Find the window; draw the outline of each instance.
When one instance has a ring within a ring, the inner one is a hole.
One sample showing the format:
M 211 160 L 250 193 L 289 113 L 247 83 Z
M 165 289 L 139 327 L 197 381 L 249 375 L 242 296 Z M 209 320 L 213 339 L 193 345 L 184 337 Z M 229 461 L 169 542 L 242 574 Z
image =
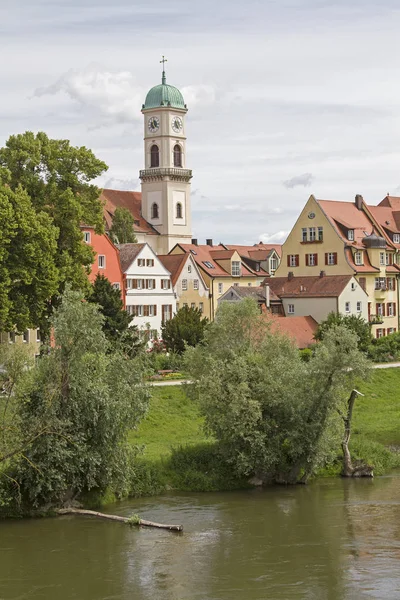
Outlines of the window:
M 278 266 L 278 262 L 276 257 L 274 257 L 270 259 L 270 270 L 271 272 L 275 272 Z M 260 268 L 256 269 L 259 270 L 259 269 Z M 259 265 L 258 266 L 259 268 Z
M 151 168 L 159 167 L 159 149 L 157 145 L 153 144 L 151 147 L 150 151 L 151 159 L 151 165 L 150 163 Z
M 232 261 L 232 276 L 239 276 L 241 275 L 240 262 L 241 261 Z
M 346 313 L 350 313 L 350 302 L 345 302 L 345 311 Z
M 140 279 L 134 281 L 137 283 L 133 286 L 137 288 L 135 289 L 143 289 L 145 286 L 144 281 L 146 280 Z
M 37 329 L 36 332 L 36 342 L 40 343 L 41 341 L 40 329 Z
M 182 290 L 185 291 L 188 289 L 187 280 L 188 279 L 182 279 Z
M 388 335 L 392 334 L 396 332 L 396 328 L 390 327 L 392 328 L 388 328 L 387 331 L 387 335 Z
M 329 252 L 331 253 L 325 253 L 325 264 L 330 266 L 338 264 L 337 263 L 337 253 Z
M 168 279 L 162 279 L 161 282 L 161 289 L 170 289 L 170 280 Z
M 143 305 L 135 305 L 131 308 L 133 308 L 133 314 L 138 317 L 142 317 L 143 315 Z
M 386 253 L 385 255 L 386 265 L 392 265 L 393 263 L 393 254 L 391 253 Z
M 357 301 L 356 308 L 356 309 L 358 313 L 362 312 L 362 303 L 361 301 Z
M 356 284 L 357 283 L 353 282 L 351 284 L 351 290 L 354 291 L 356 290 Z
M 223 283 L 218 283 L 218 293 L 221 294 L 222 294 L 223 290 Z
M 162 322 L 164 322 L 172 318 L 172 305 L 162 305 Z
M 196 308 L 195 304 L 193 301 L 191 304 L 191 308 L 194 309 Z
M 350 241 L 354 241 L 354 229 L 349 229 L 347 233 L 347 239 Z
M 395 278 L 391 277 L 389 279 L 388 277 L 386 281 L 387 283 L 387 289 L 391 291 L 394 291 L 395 289 Z
M 310 254 L 306 254 L 306 266 L 317 266 L 318 264 L 318 255 L 314 253 Z
M 387 304 L 387 316 L 396 316 L 396 304 L 393 302 Z
M 98 267 L 101 268 L 105 268 L 106 258 L 104 255 L 99 255 L 98 258 Z
M 199 309 L 202 314 L 204 310 L 204 306 L 203 302 L 200 302 L 199 305 Z
M 145 259 L 138 259 L 138 261 L 137 262 L 139 267 L 143 267 L 147 264 L 146 263 Z
M 151 316 L 149 317 L 155 316 L 156 312 L 156 305 L 149 305 L 148 310 L 148 316 Z
M 126 281 L 126 289 L 128 290 L 132 289 L 133 281 L 131 278 L 127 278 Z
M 288 314 L 294 314 L 295 312 L 294 304 L 288 304 Z
M 157 203 L 153 203 L 151 207 L 151 219 L 158 219 L 159 217 L 159 208 Z
M 15 337 L 16 337 L 14 332 L 9 332 L 9 343 L 14 343 L 15 341 Z
M 380 328 L 379 327 L 376 331 L 376 338 L 379 338 L 384 337 L 384 329 Z
M 377 316 L 385 316 L 385 307 L 384 303 L 377 303 L 376 306 L 376 312 Z
M 380 252 L 380 265 L 383 266 L 386 264 L 386 259 L 385 254 L 384 252 Z
M 288 258 L 288 266 L 292 267 L 296 267 L 299 266 L 299 255 L 295 254 L 297 255 L 288 255 L 287 260 Z
M 182 167 L 182 150 L 179 144 L 176 144 L 174 147 L 173 151 L 174 159 L 174 166 L 177 167 Z
M 176 217 L 177 219 L 181 219 L 183 218 L 182 213 L 182 204 L 178 202 L 176 205 Z
M 207 268 L 214 269 L 214 265 L 209 261 L 203 261 L 203 263 Z
M 154 267 L 154 259 L 146 259 L 146 266 Z
M 303 242 L 307 242 L 307 228 L 302 228 L 302 240 Z
M 393 234 L 393 242 L 399 244 L 400 242 L 400 234 Z
M 386 278 L 375 278 L 375 290 L 386 290 Z
M 359 266 L 362 265 L 363 265 L 363 252 L 361 251 L 357 251 L 356 253 L 355 251 L 354 258 L 355 264 Z
M 190 265 L 188 265 L 187 269 L 188 273 L 191 273 L 192 271 L 192 266 Z
M 183 305 L 183 307 L 188 307 L 188 303 L 184 302 Z
M 147 279 L 146 282 L 146 289 L 155 289 L 155 279 Z
M 198 290 L 199 288 L 199 281 L 198 279 L 194 279 L 193 282 L 193 286 L 194 290 Z
M 318 241 L 323 241 L 323 227 L 321 226 L 319 227 L 318 228 Z
M 129 315 L 133 315 L 135 314 L 134 307 L 135 306 L 129 305 L 126 306 L 126 311 Z
M 84 242 L 86 243 L 90 243 L 91 239 L 91 235 L 90 232 L 84 232 Z
M 312 242 L 316 240 L 316 228 L 314 227 L 310 227 L 309 230 L 309 241 Z
M 116 282 L 112 284 L 112 286 L 115 290 L 116 289 L 120 290 L 120 283 L 118 282 Z

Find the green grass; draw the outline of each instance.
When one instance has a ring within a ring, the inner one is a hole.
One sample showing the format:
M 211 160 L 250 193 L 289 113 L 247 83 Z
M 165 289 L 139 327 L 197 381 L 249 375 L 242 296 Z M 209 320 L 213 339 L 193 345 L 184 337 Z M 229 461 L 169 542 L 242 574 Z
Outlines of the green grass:
M 130 439 L 133 444 L 145 446 L 143 456 L 146 460 L 153 461 L 169 458 L 173 447 L 193 445 L 209 441 L 202 428 L 203 421 L 194 402 L 187 397 L 181 385 L 153 387 L 149 411 L 137 430 L 131 434 Z

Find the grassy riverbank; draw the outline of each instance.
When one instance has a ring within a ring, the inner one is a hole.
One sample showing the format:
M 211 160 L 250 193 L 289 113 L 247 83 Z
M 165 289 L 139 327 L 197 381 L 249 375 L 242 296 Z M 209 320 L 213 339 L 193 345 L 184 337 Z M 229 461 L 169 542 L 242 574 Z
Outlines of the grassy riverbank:
M 142 473 L 146 473 L 149 490 L 166 487 L 197 491 L 240 487 L 245 482 L 237 482 L 228 469 L 221 473 L 221 465 L 215 454 L 213 440 L 205 435 L 202 427 L 203 422 L 195 404 L 186 397 L 182 386 L 154 387 L 149 412 L 136 433 L 132 433 L 131 438 L 132 443 L 144 447 L 141 463 Z M 375 474 L 381 474 L 400 465 L 400 372 L 400 368 L 373 371 L 372 379 L 360 387 L 365 396 L 357 400 L 354 411 L 351 450 L 354 458 L 362 459 L 375 467 Z M 328 469 L 323 470 L 320 475 L 339 475 L 341 469 L 340 450 L 338 448 L 338 461 Z M 146 492 L 146 486 L 139 491 Z

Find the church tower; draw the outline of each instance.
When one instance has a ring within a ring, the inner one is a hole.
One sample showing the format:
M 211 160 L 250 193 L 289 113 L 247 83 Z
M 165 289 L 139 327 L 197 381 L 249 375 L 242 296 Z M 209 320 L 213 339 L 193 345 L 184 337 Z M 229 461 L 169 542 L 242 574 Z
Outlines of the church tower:
M 163 59 L 162 83 L 149 90 L 142 108 L 144 119 L 144 143 L 145 167 L 140 173 L 142 196 L 142 216 L 161 234 L 158 238 L 158 253 L 166 254 L 178 243 L 191 243 L 191 233 L 190 180 L 193 172 L 186 168 L 186 126 L 185 121 L 187 110 L 182 94 L 177 88 L 167 84 Z

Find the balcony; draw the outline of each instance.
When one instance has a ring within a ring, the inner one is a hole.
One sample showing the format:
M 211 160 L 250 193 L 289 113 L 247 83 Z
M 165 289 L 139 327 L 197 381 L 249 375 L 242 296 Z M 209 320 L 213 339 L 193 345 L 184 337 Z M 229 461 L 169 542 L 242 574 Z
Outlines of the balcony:
M 170 180 L 177 181 L 181 181 L 188 182 L 192 177 L 192 170 L 180 168 L 157 168 L 159 167 L 141 170 L 140 171 L 139 176 L 142 181 L 151 181 L 160 180 L 166 178 Z
M 369 323 L 372 325 L 378 324 L 382 324 L 383 323 L 383 319 L 382 315 L 375 315 L 371 314 L 370 316 L 369 314 Z

